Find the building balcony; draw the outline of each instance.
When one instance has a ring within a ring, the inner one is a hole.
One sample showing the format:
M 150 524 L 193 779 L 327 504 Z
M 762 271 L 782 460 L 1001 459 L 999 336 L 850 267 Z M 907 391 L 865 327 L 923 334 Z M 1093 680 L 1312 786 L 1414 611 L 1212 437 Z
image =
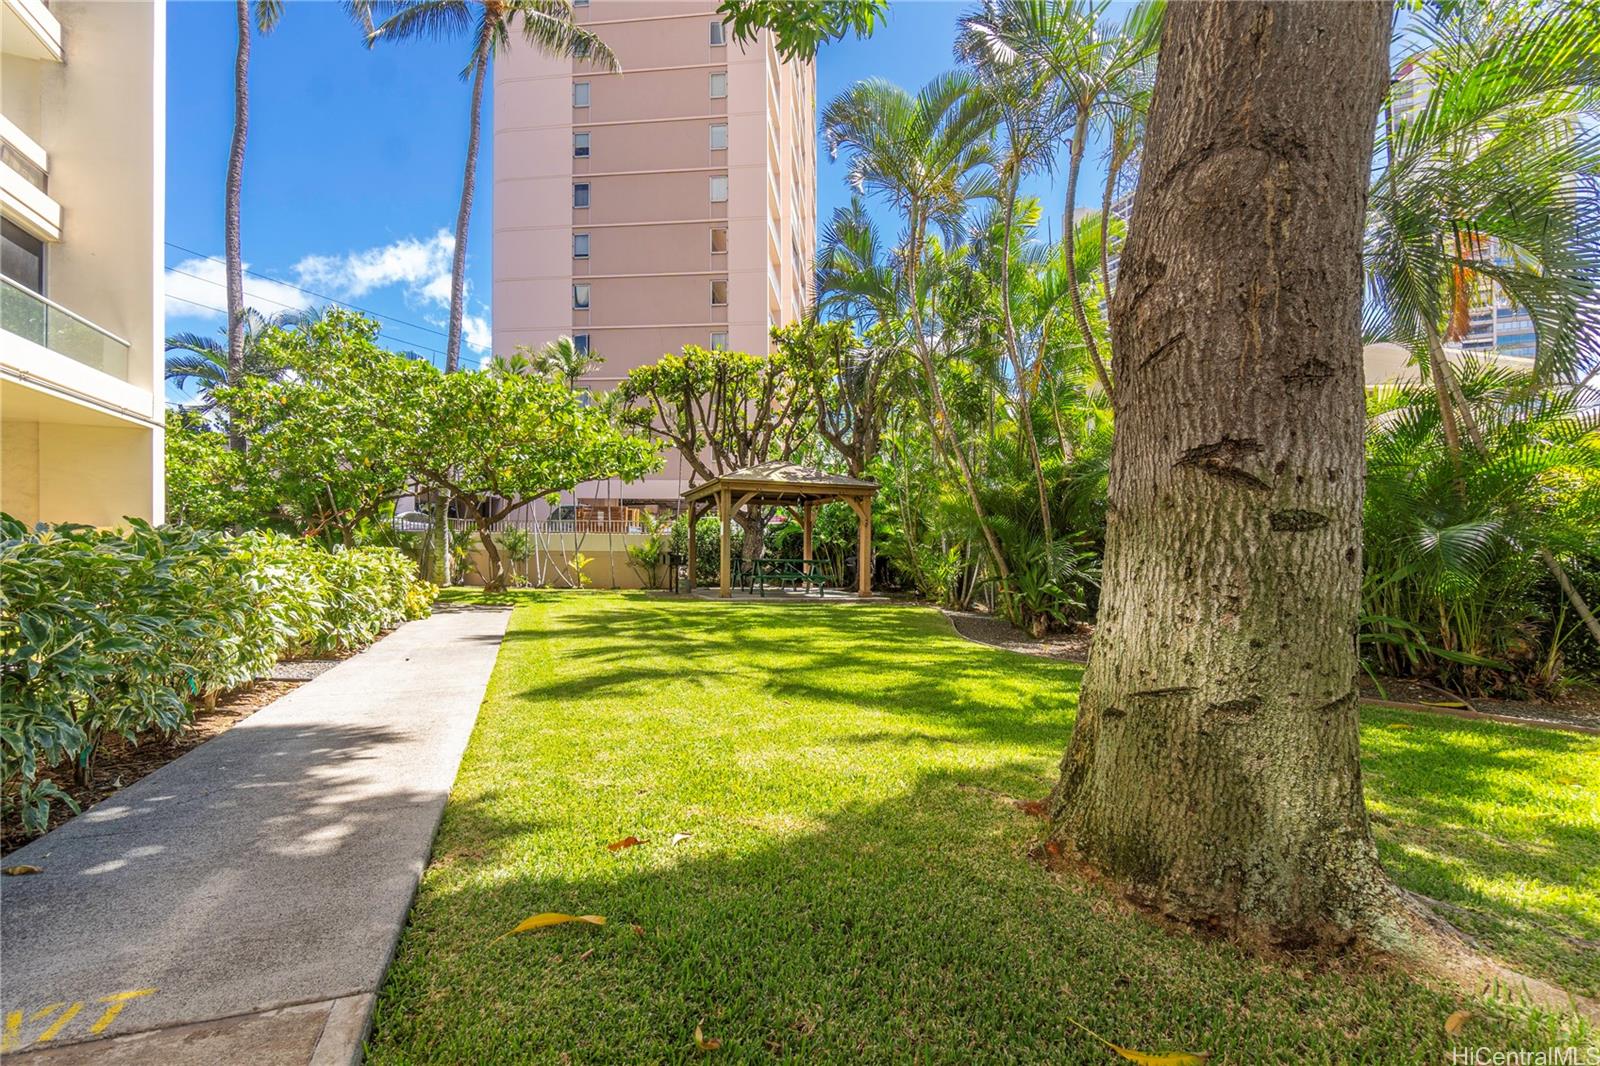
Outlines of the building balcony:
M 129 382 L 129 342 L 8 278 L 0 278 L 0 328 L 33 344 L 124 382 Z
M 0 49 L 4 54 L 26 59 L 59 62 L 63 61 L 62 32 L 60 23 L 43 0 L 0 0 L 3 10 L 0 15 Z

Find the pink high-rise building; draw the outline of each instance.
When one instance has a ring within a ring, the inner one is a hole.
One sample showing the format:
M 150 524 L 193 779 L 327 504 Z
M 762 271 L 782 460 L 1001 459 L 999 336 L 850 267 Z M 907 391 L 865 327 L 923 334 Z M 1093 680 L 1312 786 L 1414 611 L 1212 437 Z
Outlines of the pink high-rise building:
M 496 61 L 494 99 L 493 347 L 501 356 L 569 334 L 605 361 L 581 380 L 597 389 L 611 389 L 632 369 L 690 344 L 766 353 L 769 328 L 799 319 L 807 307 L 815 238 L 815 86 L 813 65 L 780 60 L 767 37 L 748 47 L 732 42 L 711 0 L 595 0 L 577 5 L 578 20 L 608 44 L 623 69 L 614 75 L 580 61 L 550 59 L 527 47 L 513 47 Z M 576 495 L 582 500 L 675 501 L 690 473 L 680 457 L 670 456 L 666 470 L 636 485 L 589 486 Z

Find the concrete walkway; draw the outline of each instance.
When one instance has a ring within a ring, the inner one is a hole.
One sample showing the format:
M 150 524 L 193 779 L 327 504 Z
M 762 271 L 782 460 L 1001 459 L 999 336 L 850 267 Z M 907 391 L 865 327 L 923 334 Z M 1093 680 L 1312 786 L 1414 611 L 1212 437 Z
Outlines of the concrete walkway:
M 71 1063 L 250 1063 L 260 1065 L 356 1062 L 377 991 L 405 919 L 505 631 L 509 609 L 452 609 L 414 622 L 6 859 L 5 865 L 37 865 L 42 874 L 0 878 L 0 958 L 6 1061 L 31 1066 Z

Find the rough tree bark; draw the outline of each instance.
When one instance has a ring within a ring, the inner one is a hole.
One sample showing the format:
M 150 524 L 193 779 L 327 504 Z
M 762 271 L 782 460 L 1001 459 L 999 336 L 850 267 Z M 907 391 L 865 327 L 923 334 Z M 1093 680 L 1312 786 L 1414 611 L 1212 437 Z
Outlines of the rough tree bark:
M 228 324 L 227 383 L 236 386 L 243 376 L 245 324 L 244 301 L 242 286 L 241 211 L 242 179 L 248 127 L 248 77 L 252 28 L 248 0 L 236 0 L 237 39 L 234 76 L 234 119 L 225 184 L 225 281 Z M 228 436 L 230 447 L 237 451 L 243 450 L 243 440 L 230 419 Z
M 1391 4 L 1362 2 L 1195 2 L 1169 6 L 1142 173 L 1111 317 L 1119 370 L 1102 607 L 1073 736 L 1050 805 L 1053 837 L 1124 884 L 1134 897 L 1182 921 L 1265 943 L 1294 946 L 1343 942 L 1382 926 L 1394 895 L 1377 862 L 1363 803 L 1354 687 L 1364 465 L 1360 242 L 1375 121 L 1385 86 Z

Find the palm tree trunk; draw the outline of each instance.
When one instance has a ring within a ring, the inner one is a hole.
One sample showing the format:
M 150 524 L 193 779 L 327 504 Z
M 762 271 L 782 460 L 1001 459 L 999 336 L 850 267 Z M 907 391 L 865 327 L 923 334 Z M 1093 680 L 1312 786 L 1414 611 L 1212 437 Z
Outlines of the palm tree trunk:
M 1077 181 L 1081 167 L 1088 128 L 1088 110 L 1080 110 L 1074 132 L 1070 157 L 1064 214 L 1064 246 L 1071 301 L 1077 323 L 1082 334 L 1100 383 L 1114 411 L 1115 403 L 1111 380 L 1088 323 L 1080 292 L 1075 260 L 1075 239 L 1073 217 Z
M 1012 236 L 1014 227 L 1018 174 L 1013 167 L 1005 208 L 1004 246 L 1001 263 L 1001 284 L 1002 317 L 1008 353 L 1016 377 L 1019 401 L 1018 417 L 1028 449 L 1038 492 L 1043 534 L 1047 549 L 1053 548 L 1053 535 L 1047 486 L 1032 418 L 1031 401 L 1026 373 L 1017 342 L 1011 300 L 1010 273 Z M 1047 560 L 1053 554 L 1047 551 Z
M 1109 307 L 1113 294 L 1113 287 L 1109 269 L 1110 214 L 1115 182 L 1119 168 L 1117 161 L 1117 146 L 1113 144 L 1102 197 L 1100 259 L 1102 279 L 1106 302 Z
M 248 76 L 251 36 L 249 0 L 236 0 L 237 38 L 234 95 L 235 112 L 225 189 L 225 263 L 228 327 L 227 384 L 237 384 L 244 371 L 244 335 L 245 331 L 240 223 L 240 209 L 244 160 L 248 123 Z M 229 444 L 236 451 L 243 449 L 243 441 L 229 420 Z
M 996 568 L 996 577 L 1003 582 L 1009 578 L 1009 568 L 976 490 L 976 478 L 959 440 L 953 436 L 953 426 L 944 402 L 924 330 L 917 293 L 917 262 L 920 255 L 921 235 L 921 212 L 914 208 L 908 214 L 911 224 L 911 236 L 906 271 L 909 305 L 916 337 L 916 347 L 935 414 L 930 426 L 935 442 L 939 441 L 941 432 L 951 433 L 949 444 L 965 491 Z
M 491 39 L 486 30 L 479 42 L 475 58 L 469 122 L 469 136 L 461 199 L 456 224 L 452 271 L 451 294 L 445 373 L 455 372 L 459 365 L 464 306 L 465 274 L 468 234 L 474 194 L 476 164 L 480 138 L 482 97 L 486 73 L 490 60 Z

